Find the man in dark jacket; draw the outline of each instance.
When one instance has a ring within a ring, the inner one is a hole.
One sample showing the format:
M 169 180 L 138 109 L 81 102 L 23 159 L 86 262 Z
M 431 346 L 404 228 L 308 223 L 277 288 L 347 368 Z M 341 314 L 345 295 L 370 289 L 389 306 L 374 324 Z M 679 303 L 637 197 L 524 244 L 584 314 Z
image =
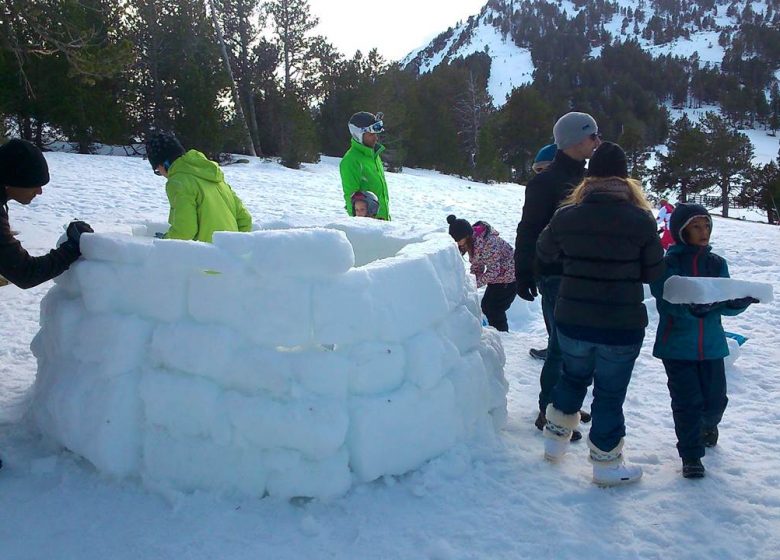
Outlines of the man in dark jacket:
M 21 140 L 15 139 L 0 147 L 0 274 L 5 280 L 2 285 L 10 282 L 24 289 L 36 286 L 57 276 L 69 268 L 80 256 L 80 237 L 82 232 L 92 232 L 92 228 L 84 222 L 74 221 L 67 227 L 67 240 L 56 249 L 43 256 L 31 257 L 15 237 L 10 227 L 8 215 L 8 201 L 13 200 L 24 205 L 30 204 L 35 197 L 42 193 L 42 186 L 49 182 L 48 166 L 40 150 L 31 143 Z
M 587 113 L 571 112 L 562 116 L 554 125 L 553 133 L 558 150 L 552 164 L 545 170 L 532 178 L 526 186 L 524 207 L 521 221 L 518 225 L 515 249 L 515 258 L 517 293 L 523 300 L 532 301 L 540 292 L 542 296 L 542 308 L 545 319 L 550 328 L 547 357 L 540 376 L 539 411 L 535 424 L 540 431 L 546 426 L 544 412 L 549 401 L 551 392 L 560 375 L 562 360 L 555 332 L 554 312 L 562 271 L 560 263 L 540 263 L 536 258 L 536 244 L 540 233 L 547 225 L 563 199 L 580 183 L 584 176 L 585 161 L 592 155 L 601 142 L 596 121 Z M 572 440 L 578 439 L 582 436 L 577 431 Z M 587 413 L 582 420 L 587 421 Z

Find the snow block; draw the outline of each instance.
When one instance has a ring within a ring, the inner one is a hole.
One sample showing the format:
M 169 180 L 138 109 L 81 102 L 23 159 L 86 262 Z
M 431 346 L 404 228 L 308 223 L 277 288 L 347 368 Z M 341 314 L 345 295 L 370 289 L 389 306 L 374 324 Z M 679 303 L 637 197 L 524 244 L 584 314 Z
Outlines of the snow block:
M 739 298 L 750 297 L 758 299 L 760 303 L 767 303 L 773 301 L 773 285 L 766 283 L 748 281 L 731 278 L 691 277 L 672 276 L 664 282 L 664 300 L 674 304 L 702 304 L 726 301 Z

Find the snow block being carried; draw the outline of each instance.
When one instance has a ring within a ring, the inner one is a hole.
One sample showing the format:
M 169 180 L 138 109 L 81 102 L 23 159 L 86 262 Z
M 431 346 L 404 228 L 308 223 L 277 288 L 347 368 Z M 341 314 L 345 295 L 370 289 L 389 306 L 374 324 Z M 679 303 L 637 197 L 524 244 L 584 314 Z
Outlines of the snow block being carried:
M 353 484 L 417 469 L 454 446 L 492 437 L 506 419 L 506 384 L 500 335 L 482 328 L 477 293 L 454 243 L 447 235 L 427 232 L 408 233 L 400 226 L 374 220 L 353 219 L 331 226 L 290 228 L 279 222 L 272 230 L 216 234 L 214 243 L 150 239 L 146 228 L 138 238 L 98 234 L 85 235 L 84 256 L 60 277 L 41 303 L 41 328 L 31 345 L 39 364 L 31 412 L 42 432 L 112 476 L 137 478 L 150 488 L 166 492 L 210 491 L 261 496 L 330 498 L 347 492 Z M 370 259 L 356 268 L 355 254 Z
M 748 297 L 753 297 L 761 303 L 767 303 L 773 301 L 773 285 L 766 283 L 740 280 L 732 278 L 692 277 L 671 276 L 664 282 L 664 300 L 674 304 L 703 304 L 719 302 Z

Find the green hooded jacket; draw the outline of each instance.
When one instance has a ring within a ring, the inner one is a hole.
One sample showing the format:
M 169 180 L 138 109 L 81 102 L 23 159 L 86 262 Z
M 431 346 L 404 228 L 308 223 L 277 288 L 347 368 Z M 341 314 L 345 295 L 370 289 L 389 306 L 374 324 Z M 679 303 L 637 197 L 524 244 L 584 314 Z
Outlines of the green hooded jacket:
M 190 150 L 182 156 L 176 159 L 169 169 L 166 190 L 170 205 L 169 221 L 170 227 L 165 235 L 165 239 L 193 240 L 211 242 L 214 231 L 247 232 L 251 230 L 252 218 L 239 198 L 225 181 L 223 172 L 216 163 L 209 160 L 200 151 Z
M 340 172 L 347 213 L 353 217 L 351 197 L 356 191 L 370 191 L 377 195 L 379 202 L 379 209 L 376 217 L 385 220 L 390 220 L 388 189 L 380 156 L 385 148 L 381 144 L 377 144 L 377 148 L 373 149 L 360 143 L 351 138 L 351 146 L 342 159 L 340 166 Z

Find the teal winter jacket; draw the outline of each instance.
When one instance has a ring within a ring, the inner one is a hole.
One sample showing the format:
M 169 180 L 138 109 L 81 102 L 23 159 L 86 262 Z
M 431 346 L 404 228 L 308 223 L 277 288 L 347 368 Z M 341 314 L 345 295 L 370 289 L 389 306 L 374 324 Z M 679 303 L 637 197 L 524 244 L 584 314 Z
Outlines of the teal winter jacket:
M 694 317 L 685 304 L 672 304 L 663 299 L 664 283 L 669 276 L 706 277 L 729 277 L 727 262 L 721 257 L 711 252 L 711 247 L 690 246 L 677 244 L 670 247 L 664 259 L 666 263 L 666 272 L 662 277 L 650 285 L 659 314 L 659 320 L 653 352 L 654 357 L 665 359 L 697 361 L 711 360 L 723 358 L 729 354 L 728 347 L 721 322 L 721 315 L 736 315 L 742 312 L 744 308 L 736 309 L 725 306 L 715 309 L 702 318 Z

